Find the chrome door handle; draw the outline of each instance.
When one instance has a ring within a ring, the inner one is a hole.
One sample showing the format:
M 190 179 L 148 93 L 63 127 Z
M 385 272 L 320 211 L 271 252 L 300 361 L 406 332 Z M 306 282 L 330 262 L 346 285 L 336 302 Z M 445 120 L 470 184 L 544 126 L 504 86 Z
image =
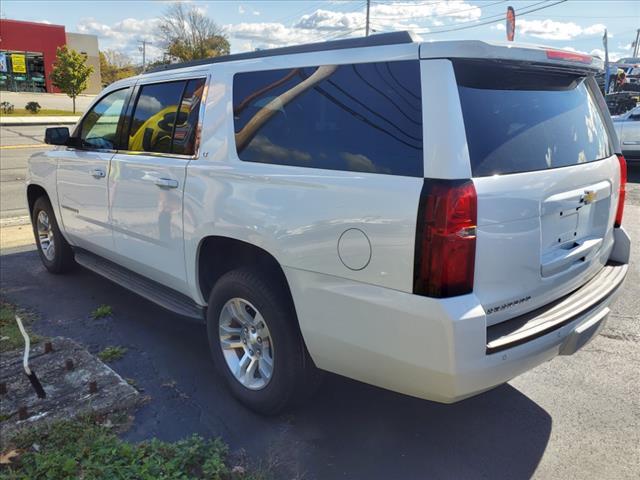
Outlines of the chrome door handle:
M 91 173 L 92 176 L 97 179 L 102 178 L 103 178 L 106 176 L 105 172 L 101 169 L 94 169 Z
M 178 181 L 174 179 L 164 178 L 155 178 L 154 181 L 155 185 L 162 188 L 177 188 L 178 186 Z

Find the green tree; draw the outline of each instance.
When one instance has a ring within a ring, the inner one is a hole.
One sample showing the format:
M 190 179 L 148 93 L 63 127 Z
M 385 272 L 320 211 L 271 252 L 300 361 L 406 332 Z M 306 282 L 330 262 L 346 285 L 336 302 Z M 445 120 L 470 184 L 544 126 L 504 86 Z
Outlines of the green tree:
M 66 46 L 57 48 L 56 57 L 56 61 L 51 76 L 52 84 L 65 93 L 73 100 L 73 112 L 76 113 L 76 97 L 87 88 L 87 82 L 89 77 L 93 71 L 93 66 L 86 65 L 86 56 Z
M 229 54 L 230 48 L 229 42 L 222 30 L 216 23 L 205 15 L 195 6 L 186 7 L 182 2 L 171 5 L 160 19 L 159 26 L 159 34 L 167 54 L 182 61 L 186 61 L 219 56 Z

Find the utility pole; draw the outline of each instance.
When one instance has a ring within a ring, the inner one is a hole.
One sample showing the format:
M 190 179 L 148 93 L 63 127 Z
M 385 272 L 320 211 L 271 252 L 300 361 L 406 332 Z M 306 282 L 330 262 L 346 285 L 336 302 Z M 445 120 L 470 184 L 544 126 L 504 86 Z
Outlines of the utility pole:
M 608 45 L 608 35 L 606 27 L 605 29 L 603 39 L 603 44 L 605 51 L 605 60 L 604 64 L 605 70 L 605 95 L 609 94 L 610 82 L 609 60 Z
M 139 47 L 139 49 L 142 53 L 142 71 L 145 71 L 146 63 L 146 46 L 147 44 L 151 44 L 151 42 L 144 40 L 142 40 L 138 42 L 142 44 L 142 47 Z
M 634 43 L 633 46 L 634 46 L 633 53 L 632 57 L 637 57 L 640 45 L 639 46 L 640 34 L 640 29 L 638 29 L 636 34 L 636 38 Z
M 369 36 L 370 26 L 370 0 L 366 0 L 366 19 L 365 36 Z

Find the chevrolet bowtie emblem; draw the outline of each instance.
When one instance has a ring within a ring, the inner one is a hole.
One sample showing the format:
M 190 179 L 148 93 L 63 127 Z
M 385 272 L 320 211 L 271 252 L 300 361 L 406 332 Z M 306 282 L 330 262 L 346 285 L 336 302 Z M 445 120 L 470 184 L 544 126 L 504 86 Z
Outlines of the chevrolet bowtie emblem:
M 595 191 L 585 191 L 583 197 L 582 195 L 581 201 L 585 204 L 590 204 L 594 202 L 597 198 L 597 192 Z

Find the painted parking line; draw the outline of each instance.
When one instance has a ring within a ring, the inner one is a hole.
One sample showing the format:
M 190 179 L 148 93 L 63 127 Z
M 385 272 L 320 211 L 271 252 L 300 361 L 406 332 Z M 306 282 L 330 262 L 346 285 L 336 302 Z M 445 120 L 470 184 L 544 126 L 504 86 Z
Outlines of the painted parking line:
M 51 145 L 49 145 L 44 143 L 38 143 L 40 144 L 35 144 L 13 145 L 4 145 L 0 146 L 0 149 L 17 149 L 38 148 L 47 147 Z

